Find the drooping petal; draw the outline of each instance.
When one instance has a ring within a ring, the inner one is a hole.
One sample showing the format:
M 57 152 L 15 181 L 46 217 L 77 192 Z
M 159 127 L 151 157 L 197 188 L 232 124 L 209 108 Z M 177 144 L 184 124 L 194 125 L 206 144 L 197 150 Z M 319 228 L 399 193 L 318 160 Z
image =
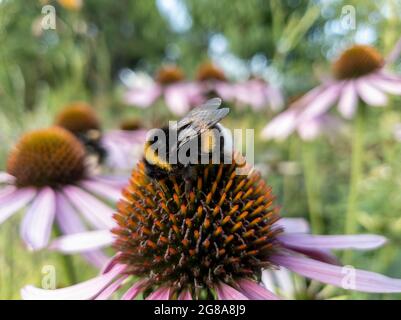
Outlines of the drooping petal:
M 125 265 L 117 265 L 109 272 L 87 281 L 68 287 L 59 289 L 51 290 L 37 288 L 33 286 L 26 286 L 21 291 L 21 297 L 25 300 L 86 300 L 95 298 L 100 292 L 110 284 L 117 275 L 121 274 L 126 267 Z
M 170 296 L 170 288 L 164 287 L 162 287 L 158 289 L 150 294 L 146 299 L 147 300 L 169 300 Z
M 308 223 L 305 219 L 301 218 L 282 218 L 275 223 L 275 224 L 283 228 L 285 233 L 306 233 L 310 232 L 310 228 Z
M 222 282 L 220 282 L 220 284 L 215 287 L 217 295 L 219 300 L 249 300 L 249 298 L 248 298 L 240 292 L 232 287 Z
M 334 83 L 329 85 L 317 96 L 311 101 L 299 115 L 301 121 L 319 116 L 327 112 L 327 111 L 335 102 L 338 98 L 338 96 L 341 91 L 343 84 L 342 82 L 338 83 Z
M 354 115 L 357 107 L 358 101 L 358 97 L 354 82 L 353 80 L 349 80 L 351 81 L 347 81 L 342 90 L 338 106 L 338 109 L 342 116 L 346 118 L 347 119 L 351 119 Z
M 269 278 L 277 284 L 277 289 L 271 292 L 278 293 L 282 296 L 287 299 L 293 299 L 296 291 L 294 284 L 294 280 L 290 271 L 284 267 L 280 267 L 280 269 L 276 270 L 264 270 L 262 273 L 262 280 L 266 287 L 266 283 L 268 283 Z
M 387 104 L 388 100 L 386 95 L 380 90 L 370 84 L 365 77 L 363 77 L 357 80 L 356 81 L 356 87 L 359 95 L 363 101 L 367 104 L 371 106 L 384 106 Z
M 378 74 L 379 75 L 374 75 L 370 77 L 369 78 L 368 80 L 371 85 L 386 93 L 397 95 L 401 95 L 401 79 L 397 80 L 392 80 L 388 79 L 385 77 Z
M 333 285 L 345 289 L 365 292 L 388 293 L 392 293 L 401 292 L 401 280 L 387 277 L 383 275 L 372 272 L 356 269 L 350 266 L 337 266 L 321 262 L 308 258 L 300 256 L 280 255 L 276 255 L 271 257 L 272 262 L 285 267 L 292 271 L 301 275 L 324 283 Z
M 63 189 L 64 193 L 71 202 L 78 210 L 87 220 L 92 226 L 98 229 L 111 229 L 116 225 L 112 217 L 113 215 L 113 209 L 109 207 L 102 202 L 78 187 L 72 186 L 68 186 Z
M 296 110 L 288 110 L 283 112 L 276 117 L 262 129 L 261 137 L 265 139 L 271 139 L 284 140 L 295 130 L 297 122 L 297 114 Z
M 106 300 L 115 292 L 119 289 L 124 281 L 128 276 L 126 275 L 124 275 L 114 281 L 107 287 L 97 296 L 96 296 L 95 300 Z
M 109 185 L 101 183 L 97 181 L 93 180 L 85 180 L 80 183 L 80 185 L 91 192 L 111 201 L 116 202 L 121 199 L 121 195 L 122 189 L 113 187 Z
M 3 222 L 13 214 L 17 212 L 24 207 L 34 198 L 36 194 L 36 190 L 32 188 L 25 188 L 21 189 L 18 189 L 11 193 L 6 194 L 0 198 L 0 224 Z
M 223 99 L 223 101 L 233 101 L 235 96 L 238 95 L 238 87 L 229 83 L 221 81 L 219 81 L 215 83 L 215 89 L 219 97 Z
M 121 298 L 121 300 L 131 300 L 135 299 L 138 294 L 142 291 L 143 287 L 143 286 L 146 282 L 146 280 L 139 280 L 131 287 L 127 290 Z
M 265 287 L 270 291 L 274 293 L 276 293 L 276 287 L 273 274 L 273 270 L 263 270 L 262 273 L 261 280 Z
M 141 108 L 146 108 L 152 105 L 162 93 L 162 90 L 160 86 L 156 84 L 154 84 L 144 88 L 132 88 L 125 94 L 124 99 L 125 102 Z
M 178 300 L 193 300 L 191 293 L 190 294 L 189 290 L 186 290 L 182 291 L 178 298 Z
M 36 250 L 43 249 L 48 243 L 50 236 L 54 219 L 56 207 L 56 200 L 54 191 L 50 187 L 46 187 L 41 190 L 28 210 L 21 224 L 21 236 L 30 249 Z
M 64 234 L 71 234 L 85 232 L 86 228 L 78 215 L 75 210 L 68 201 L 62 193 L 58 192 L 56 195 L 56 219 L 59 227 Z M 82 253 L 82 256 L 92 265 L 98 268 L 102 268 L 106 264 L 109 259 L 104 253 L 99 250 L 94 251 Z
M 246 279 L 242 279 L 242 280 L 237 281 L 237 283 L 240 288 L 242 293 L 247 297 L 252 300 L 280 300 L 280 298 L 270 291 L 262 286 L 262 285 L 250 280 Z
M 105 247 L 109 246 L 114 242 L 114 237 L 109 230 L 97 230 L 95 231 L 90 231 L 62 236 L 56 239 L 50 244 L 49 249 L 71 254 L 72 253 L 78 253 L 95 250 Z
M 173 84 L 166 87 L 164 91 L 164 95 L 166 103 L 169 108 L 174 114 L 179 115 L 184 115 L 189 111 L 190 107 L 190 101 L 188 95 L 186 84 L 181 83 L 179 84 Z
M 0 184 L 6 183 L 10 183 L 10 184 L 14 183 L 15 179 L 15 177 L 11 175 L 6 172 L 4 172 L 0 171 Z
M 374 249 L 379 247 L 386 243 L 386 238 L 381 236 L 375 235 L 319 235 L 297 234 L 283 234 L 278 236 L 279 241 L 285 245 L 294 248 L 301 248 L 314 249 L 318 248 L 323 249 L 354 249 L 365 250 Z

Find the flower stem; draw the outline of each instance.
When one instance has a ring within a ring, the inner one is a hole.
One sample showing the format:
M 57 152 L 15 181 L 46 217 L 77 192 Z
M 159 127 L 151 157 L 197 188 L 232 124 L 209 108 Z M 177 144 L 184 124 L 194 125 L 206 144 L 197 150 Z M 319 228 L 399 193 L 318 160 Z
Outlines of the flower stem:
M 306 189 L 309 215 L 313 233 L 319 234 L 323 232 L 322 209 L 321 204 L 319 200 L 319 179 L 317 170 L 316 155 L 316 151 L 313 143 L 305 142 L 302 147 L 303 155 L 303 162 L 305 185 Z
M 358 198 L 358 186 L 361 180 L 363 163 L 362 164 L 363 144 L 364 116 L 363 110 L 364 106 L 362 106 L 358 111 L 355 121 L 352 145 L 351 170 L 349 190 L 345 226 L 345 234 L 354 234 L 357 230 L 357 214 L 358 206 L 357 202 Z M 343 259 L 349 263 L 351 259 L 351 251 L 346 251 Z
M 72 256 L 69 255 L 59 254 L 60 260 L 61 265 L 63 265 L 65 272 L 66 277 L 68 281 L 68 284 L 71 285 L 77 283 L 77 278 L 75 270 Z M 55 233 L 57 237 L 61 236 L 62 234 L 57 225 L 53 228 L 55 229 Z

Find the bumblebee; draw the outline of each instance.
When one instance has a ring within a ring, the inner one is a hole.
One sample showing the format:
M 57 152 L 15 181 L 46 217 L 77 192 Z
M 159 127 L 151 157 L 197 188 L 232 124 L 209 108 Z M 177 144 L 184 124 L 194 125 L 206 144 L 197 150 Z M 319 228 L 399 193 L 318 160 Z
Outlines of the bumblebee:
M 188 186 L 196 176 L 198 167 L 206 164 L 215 163 L 220 163 L 229 159 L 232 152 L 232 138 L 230 132 L 219 123 L 229 112 L 229 108 L 220 108 L 222 101 L 218 97 L 207 101 L 206 103 L 195 108 L 179 121 L 169 126 L 158 129 L 154 129 L 149 132 L 145 143 L 144 152 L 144 161 L 146 174 L 153 179 L 160 180 L 169 176 L 173 176 L 184 179 Z

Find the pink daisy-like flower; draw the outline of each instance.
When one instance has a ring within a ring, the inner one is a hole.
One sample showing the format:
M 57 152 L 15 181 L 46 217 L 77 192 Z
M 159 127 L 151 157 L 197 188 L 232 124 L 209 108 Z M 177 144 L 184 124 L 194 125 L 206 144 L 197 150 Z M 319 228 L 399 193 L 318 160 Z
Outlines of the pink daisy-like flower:
M 284 139 L 300 126 L 305 121 L 309 121 L 326 113 L 333 105 L 337 104 L 338 111 L 344 118 L 349 119 L 353 117 L 356 113 L 359 100 L 362 100 L 366 105 L 376 107 L 386 106 L 387 102 L 387 94 L 401 95 L 401 77 L 392 73 L 384 68 L 386 61 L 375 48 L 363 45 L 355 45 L 342 53 L 338 59 L 334 62 L 332 67 L 334 78 L 316 87 L 292 104 L 289 109 L 280 114 L 275 118 L 263 129 L 262 134 L 263 138 L 269 138 Z
M 209 61 L 200 65 L 197 71 L 195 85 L 202 94 L 204 100 L 217 96 L 221 97 L 225 101 L 233 101 L 235 98 L 235 89 L 233 85 L 229 83 L 225 75 L 223 70 L 213 63 Z
M 261 78 L 252 78 L 247 81 L 240 83 L 235 84 L 233 90 L 232 97 L 238 104 L 243 105 L 250 106 L 257 111 L 262 109 L 265 107 L 269 107 L 273 111 L 278 111 L 282 108 L 284 104 L 284 100 L 282 95 L 279 89 L 274 87 Z
M 45 290 L 29 286 L 23 288 L 21 294 L 24 299 L 109 299 L 116 291 L 120 292 L 128 286 L 122 294 L 122 300 L 134 299 L 140 294 L 149 300 L 177 299 L 181 300 L 200 299 L 261 299 L 274 300 L 282 299 L 267 288 L 263 281 L 265 272 L 285 268 L 302 276 L 346 289 L 369 292 L 401 292 L 401 281 L 370 272 L 353 269 L 350 282 L 344 281 L 348 269 L 341 266 L 329 249 L 359 249 L 364 250 L 376 248 L 385 243 L 385 238 L 376 235 L 322 236 L 307 234 L 307 225 L 303 220 L 281 219 L 277 208 L 273 206 L 273 197 L 271 191 L 255 170 L 249 168 L 248 175 L 237 175 L 235 171 L 238 167 L 237 163 L 205 166 L 201 169 L 191 191 L 186 192 L 184 182 L 178 183 L 173 176 L 155 183 L 144 174 L 144 166 L 141 162 L 133 172 L 130 185 L 124 190 L 115 218 L 118 225 L 113 231 L 97 231 L 58 239 L 53 243 L 53 247 L 65 252 L 92 250 L 113 242 L 117 253 L 98 277 L 71 287 L 53 290 Z
M 0 223 L 4 222 L 7 218 L 25 207 L 26 213 L 21 224 L 21 237 L 30 249 L 37 250 L 45 248 L 48 244 L 54 220 L 62 233 L 69 234 L 86 231 L 87 225 L 95 229 L 112 228 L 115 224 L 112 218 L 113 210 L 101 198 L 115 202 L 119 199 L 121 190 L 128 181 L 124 179 L 93 175 L 86 162 L 86 156 L 84 146 L 70 132 L 58 127 L 33 131 L 25 134 L 15 146 L 8 158 L 6 172 L 0 172 Z M 90 252 L 85 255 L 94 265 L 101 265 L 106 257 L 99 252 Z M 80 219 L 79 214 L 83 216 L 85 223 Z
M 156 76 L 156 81 L 148 86 L 144 87 L 138 87 L 130 88 L 126 93 L 124 97 L 125 102 L 141 108 L 146 108 L 152 105 L 161 97 L 163 97 L 168 108 L 176 115 L 182 115 L 188 112 L 195 103 L 199 102 L 200 94 L 198 87 L 191 83 L 184 81 L 184 74 L 181 69 L 173 65 L 166 65 L 161 68 Z
M 73 133 L 85 146 L 89 154 L 95 156 L 98 161 L 114 171 L 125 171 L 129 170 L 135 165 L 142 155 L 143 144 L 146 136 L 146 130 L 142 128 L 137 121 L 124 123 L 122 128 L 115 130 L 102 131 L 100 121 L 93 108 L 88 104 L 81 102 L 75 102 L 66 106 L 60 111 L 56 117 L 55 124 Z

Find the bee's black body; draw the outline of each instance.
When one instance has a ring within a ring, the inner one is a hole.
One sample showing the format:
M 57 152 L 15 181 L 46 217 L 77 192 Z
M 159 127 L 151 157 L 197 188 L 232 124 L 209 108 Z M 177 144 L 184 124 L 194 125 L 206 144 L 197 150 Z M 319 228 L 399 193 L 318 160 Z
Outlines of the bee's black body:
M 154 146 L 158 144 L 158 139 L 152 136 L 148 139 L 145 145 L 145 154 L 144 159 L 146 174 L 153 179 L 160 180 L 169 176 L 173 176 L 183 180 L 188 183 L 196 176 L 198 169 L 204 165 L 206 158 L 208 163 L 212 160 L 212 157 L 219 157 L 218 161 L 223 161 L 226 143 L 224 135 L 222 131 L 223 127 L 218 123 L 228 112 L 227 108 L 218 109 L 222 101 L 216 98 L 208 101 L 207 103 L 193 110 L 186 116 L 177 123 L 177 126 L 171 128 L 165 127 L 160 130 L 162 131 L 167 139 L 157 146 L 165 145 L 165 151 L 163 155 L 155 151 Z M 170 162 L 170 154 L 188 151 L 196 143 L 199 153 L 195 155 L 195 161 L 190 163 L 182 163 L 178 157 L 176 162 Z M 205 135 L 209 135 L 207 145 L 203 146 L 200 137 Z M 220 154 L 214 154 L 214 148 Z M 218 150 L 215 146 L 218 145 Z

